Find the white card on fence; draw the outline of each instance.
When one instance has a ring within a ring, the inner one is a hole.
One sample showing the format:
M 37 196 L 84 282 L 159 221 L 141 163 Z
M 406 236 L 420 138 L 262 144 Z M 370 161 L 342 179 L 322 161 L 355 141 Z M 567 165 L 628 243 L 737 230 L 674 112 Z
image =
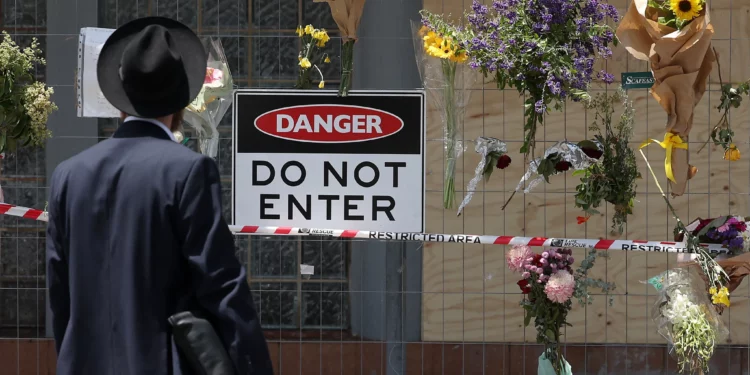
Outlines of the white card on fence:
M 115 29 L 94 28 L 88 27 L 81 29 L 79 40 L 79 46 L 77 80 L 77 113 L 78 117 L 112 118 L 116 118 L 120 116 L 120 111 L 113 107 L 106 99 L 103 95 L 98 84 L 97 73 L 97 63 L 100 51 L 107 39 Z

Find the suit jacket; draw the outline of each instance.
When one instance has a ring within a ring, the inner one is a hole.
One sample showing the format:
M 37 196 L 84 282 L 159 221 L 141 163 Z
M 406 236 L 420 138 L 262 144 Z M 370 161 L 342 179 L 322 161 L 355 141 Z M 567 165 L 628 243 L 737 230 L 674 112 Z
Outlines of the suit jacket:
M 148 122 L 130 121 L 123 124 L 110 139 L 103 141 L 60 164 L 53 173 L 48 204 L 49 220 L 47 231 L 47 278 L 55 341 L 58 354 L 57 375 L 187 375 L 193 373 L 180 357 L 167 318 L 180 311 L 200 309 L 208 312 L 235 365 L 238 375 L 264 375 L 273 373 L 269 353 L 252 300 L 244 269 L 234 254 L 234 239 L 222 215 L 219 172 L 213 160 L 171 140 L 164 130 Z

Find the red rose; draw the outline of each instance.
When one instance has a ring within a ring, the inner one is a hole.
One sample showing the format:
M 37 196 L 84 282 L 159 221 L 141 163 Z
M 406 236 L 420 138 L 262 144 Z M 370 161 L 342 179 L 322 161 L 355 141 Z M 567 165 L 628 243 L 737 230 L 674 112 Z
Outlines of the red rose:
M 503 154 L 498 160 L 496 166 L 499 169 L 504 169 L 508 167 L 511 163 L 511 159 L 507 154 Z
M 592 148 L 586 147 L 581 150 L 589 157 L 595 159 L 599 159 L 603 155 L 603 151 L 602 151 L 597 148 Z
M 542 257 L 541 254 L 534 254 L 531 264 L 538 267 L 541 266 L 540 259 L 541 261 Z
M 735 228 L 739 231 L 737 232 L 744 232 L 747 228 L 747 227 L 746 223 L 742 222 L 735 224 Z
M 563 161 L 558 162 L 555 166 L 555 170 L 562 172 L 565 171 L 569 170 L 569 169 L 571 166 L 572 165 L 568 162 L 563 160 Z
M 693 233 L 697 233 L 713 221 L 715 219 L 701 219 L 703 220 L 699 220 L 699 224 L 695 229 L 693 232 Z
M 526 279 L 522 279 L 517 282 L 517 284 L 521 290 L 522 292 L 522 294 L 529 294 L 531 291 L 531 287 Z

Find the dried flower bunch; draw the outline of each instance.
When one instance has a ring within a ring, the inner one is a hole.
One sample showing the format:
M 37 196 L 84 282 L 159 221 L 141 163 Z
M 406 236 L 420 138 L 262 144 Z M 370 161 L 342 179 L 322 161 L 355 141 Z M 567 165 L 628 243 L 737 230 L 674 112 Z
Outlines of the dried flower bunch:
M 575 205 L 584 211 L 584 217 L 578 219 L 579 224 L 588 220 L 592 215 L 599 214 L 598 208 L 605 202 L 613 203 L 615 210 L 612 220 L 612 231 L 622 233 L 628 216 L 632 214 L 636 193 L 636 180 L 641 177 L 633 150 L 628 146 L 633 134 L 634 116 L 634 109 L 623 90 L 619 90 L 613 94 L 599 94 L 585 103 L 586 108 L 595 112 L 594 119 L 588 130 L 596 132 L 595 138 L 596 142 L 585 141 L 578 144 L 589 157 L 600 160 L 586 169 L 574 172 L 572 176 L 581 176 L 581 184 L 577 185 Z M 618 103 L 624 108 L 617 122 L 615 115 L 615 107 Z
M 3 40 L 0 44 L 0 152 L 7 150 L 13 151 L 19 146 L 41 146 L 52 135 L 46 126 L 49 115 L 58 108 L 51 100 L 53 89 L 40 82 L 36 81 L 33 75 L 35 64 L 45 64 L 37 39 L 33 38 L 30 46 L 22 49 L 15 43 L 7 32 L 3 32 Z
M 724 159 L 730 161 L 736 161 L 740 159 L 741 155 L 733 140 L 734 133 L 729 122 L 731 110 L 739 108 L 742 102 L 744 96 L 750 95 L 750 79 L 740 84 L 735 87 L 729 84 L 721 84 L 721 93 L 720 103 L 717 108 L 721 115 L 719 120 L 710 133 L 710 140 L 717 146 L 721 146 L 724 150 Z M 698 152 L 699 152 L 706 146 L 704 144 Z

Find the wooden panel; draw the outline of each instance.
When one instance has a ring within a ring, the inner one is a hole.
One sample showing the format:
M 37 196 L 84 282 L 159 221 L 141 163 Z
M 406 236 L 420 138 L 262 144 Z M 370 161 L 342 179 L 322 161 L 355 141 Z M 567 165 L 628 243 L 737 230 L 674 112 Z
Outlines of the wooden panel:
M 463 191 L 479 159 L 470 141 L 481 135 L 496 137 L 507 142 L 514 162 L 505 171 L 497 171 L 488 183 L 483 184 L 461 217 L 442 207 L 443 164 L 442 131 L 437 109 L 431 107 L 428 113 L 427 182 L 427 228 L 428 232 L 583 238 L 614 238 L 610 232 L 611 207 L 585 225 L 578 225 L 575 218 L 582 213 L 574 208 L 574 192 L 579 180 L 568 175 L 553 177 L 552 182 L 529 194 L 517 194 L 505 210 L 500 209 L 526 169 L 518 152 L 523 138 L 523 100 L 512 90 L 500 91 L 479 79 L 468 106 L 464 127 L 467 151 L 457 164 L 456 188 Z M 516 275 L 505 271 L 504 254 L 507 248 L 496 246 L 425 244 L 423 265 L 423 339 L 428 341 L 515 342 L 534 342 L 534 329 L 523 329 Z M 576 307 L 569 319 L 575 326 L 567 329 L 565 337 L 570 343 L 663 343 L 649 317 L 654 291 L 641 282 L 676 264 L 676 256 L 667 254 L 613 252 L 609 260 L 599 262 L 593 273 L 617 284 L 615 303 L 610 307 L 602 297 L 586 308 Z M 682 220 L 730 214 L 748 214 L 750 210 L 750 149 L 747 142 L 750 131 L 750 105 L 746 104 L 732 114 L 732 123 L 743 154 L 743 160 L 732 163 L 722 160 L 723 151 L 711 145 L 696 153 L 719 117 L 716 107 L 720 96 L 719 69 L 716 65 L 710 77 L 709 90 L 697 106 L 690 141 L 690 162 L 699 168 L 698 175 L 688 185 L 687 194 L 672 200 Z M 725 83 L 750 79 L 750 1 L 714 0 L 710 2 L 716 34 L 713 44 L 719 54 L 721 76 Z M 638 184 L 638 201 L 625 233 L 617 238 L 659 240 L 671 240 L 674 223 L 653 181 L 639 155 L 639 168 L 644 177 Z M 569 103 L 565 112 L 551 114 L 538 136 L 539 150 L 561 139 L 577 141 L 590 136 L 587 126 L 592 116 L 575 103 Z M 629 94 L 636 108 L 636 125 L 633 148 L 646 138 L 662 138 L 666 115 L 646 90 L 632 90 Z M 750 307 L 747 300 L 750 285 L 742 285 L 737 292 L 728 318 L 733 334 L 731 338 L 733 344 L 750 344 Z M 649 70 L 647 63 L 634 59 L 621 47 L 615 49 L 612 59 L 601 65 L 619 78 L 621 72 Z M 425 8 L 434 12 L 458 15 L 469 9 L 471 2 L 455 0 L 424 0 Z M 664 151 L 656 145 L 645 150 L 663 187 L 667 186 L 663 170 Z M 610 0 L 623 14 L 630 0 Z M 580 260 L 584 252 L 577 249 L 575 256 Z

